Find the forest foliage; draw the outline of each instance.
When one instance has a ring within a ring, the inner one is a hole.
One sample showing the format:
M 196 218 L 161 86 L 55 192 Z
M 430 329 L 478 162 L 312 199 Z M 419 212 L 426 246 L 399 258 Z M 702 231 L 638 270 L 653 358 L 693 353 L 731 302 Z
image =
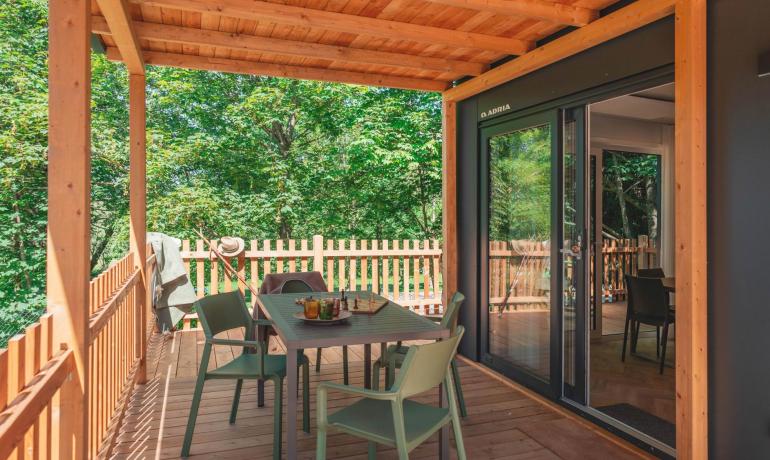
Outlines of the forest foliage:
M 441 225 L 441 176 L 440 97 L 435 94 L 305 81 L 150 67 L 147 74 L 147 169 L 148 229 L 190 239 L 198 227 L 208 236 L 235 235 L 248 239 L 308 238 L 317 233 L 330 238 L 439 238 Z M 0 332 L 15 331 L 36 318 L 44 307 L 46 230 L 47 80 L 47 2 L 39 0 L 8 0 L 0 3 Z M 126 68 L 94 52 L 92 60 L 92 231 L 91 268 L 95 274 L 126 252 L 128 244 L 128 97 Z

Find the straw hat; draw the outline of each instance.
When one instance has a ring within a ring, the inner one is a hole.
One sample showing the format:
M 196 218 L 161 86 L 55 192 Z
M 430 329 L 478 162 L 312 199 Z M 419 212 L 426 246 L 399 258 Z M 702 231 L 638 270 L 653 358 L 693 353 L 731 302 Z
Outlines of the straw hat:
M 222 237 L 218 246 L 218 250 L 221 255 L 225 257 L 236 257 L 244 251 L 245 247 L 245 243 L 243 239 L 238 237 L 229 237 L 225 236 L 227 237 Z

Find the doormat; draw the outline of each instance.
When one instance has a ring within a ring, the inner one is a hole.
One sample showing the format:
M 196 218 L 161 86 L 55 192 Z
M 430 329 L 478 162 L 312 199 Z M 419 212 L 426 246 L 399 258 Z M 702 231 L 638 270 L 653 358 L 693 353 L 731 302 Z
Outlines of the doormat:
M 596 408 L 601 412 L 631 427 L 656 439 L 672 447 L 675 447 L 676 435 L 676 431 L 675 424 L 640 409 L 632 405 L 625 403 L 621 403 Z

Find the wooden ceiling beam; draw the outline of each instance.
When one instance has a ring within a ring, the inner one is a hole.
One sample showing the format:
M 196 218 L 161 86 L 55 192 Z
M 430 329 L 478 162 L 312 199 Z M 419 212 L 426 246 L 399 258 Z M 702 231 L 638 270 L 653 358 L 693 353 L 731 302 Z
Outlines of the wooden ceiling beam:
M 131 0 L 132 2 L 143 5 L 203 13 L 257 21 L 264 21 L 291 26 L 312 28 L 398 40 L 404 40 L 456 48 L 496 51 L 510 55 L 520 55 L 534 48 L 534 42 L 512 38 L 489 35 L 381 19 L 300 7 L 254 0 Z
M 382 65 L 400 68 L 446 72 L 462 75 L 479 75 L 488 69 L 487 65 L 479 63 L 361 49 L 263 37 L 251 35 L 134 21 L 133 25 L 138 37 L 142 39 L 197 46 L 214 46 L 219 48 L 321 59 L 361 64 Z M 92 16 L 92 32 L 100 34 L 113 35 L 105 18 L 100 16 Z
M 251 61 L 149 51 L 144 51 L 144 57 L 147 64 L 154 65 L 185 68 L 199 70 L 244 74 L 334 82 L 415 90 L 439 92 L 444 90 L 449 86 L 449 82 L 443 81 L 356 72 L 288 65 L 262 63 Z M 122 60 L 122 56 L 116 47 L 107 47 L 106 54 L 109 59 L 116 61 Z
M 444 95 L 444 100 L 457 102 L 540 69 L 603 43 L 674 13 L 674 8 L 677 0 L 637 0 L 637 1 L 553 41 L 543 45 L 530 52 L 446 91 Z
M 599 14 L 597 10 L 542 0 L 429 0 L 430 2 L 480 11 L 492 12 L 496 14 L 526 17 L 569 26 L 584 26 L 598 18 Z
M 97 0 L 98 5 L 111 31 L 116 44 L 121 53 L 124 57 L 124 61 L 130 74 L 140 75 L 144 75 L 144 63 L 141 48 L 134 30 L 128 7 L 124 0 Z

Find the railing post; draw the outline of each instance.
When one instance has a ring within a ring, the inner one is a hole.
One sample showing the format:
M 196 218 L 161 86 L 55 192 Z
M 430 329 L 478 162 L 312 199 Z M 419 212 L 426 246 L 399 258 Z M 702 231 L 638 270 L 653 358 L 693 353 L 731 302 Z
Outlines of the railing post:
M 89 347 L 90 215 L 90 116 L 91 70 L 90 58 L 91 0 L 58 0 L 49 3 L 49 111 L 48 138 L 48 219 L 47 250 L 47 289 L 48 309 L 55 319 L 54 343 L 64 344 L 73 351 L 75 364 L 61 388 L 58 411 L 58 443 L 52 444 L 60 450 L 52 453 L 52 458 L 83 459 L 87 457 L 89 413 Z
M 319 235 L 313 235 L 313 270 L 320 272 L 323 277 L 323 268 L 323 236 Z
M 646 235 L 638 235 L 638 243 L 637 247 L 638 253 L 637 257 L 638 261 L 638 268 L 650 268 L 647 249 L 648 247 L 649 237 Z
M 456 156 L 456 137 L 457 115 L 456 102 L 444 98 L 442 105 L 442 131 L 443 135 L 442 154 L 442 197 L 443 211 L 442 216 L 443 250 L 442 259 L 443 285 L 442 304 L 447 305 L 447 296 L 451 295 L 458 287 L 457 218 L 457 190 L 456 177 L 457 173 Z
M 145 304 L 147 291 L 146 287 L 148 282 L 146 270 L 146 152 L 146 96 L 145 89 L 146 81 L 144 75 L 130 74 L 129 79 L 129 106 L 130 152 L 129 191 L 130 209 L 130 250 L 134 255 L 133 259 L 136 266 L 141 272 L 140 278 L 136 285 L 135 308 L 135 314 L 137 319 L 135 332 L 137 346 L 135 352 L 139 361 L 136 377 L 138 383 L 146 383 L 146 327 L 147 321 Z

